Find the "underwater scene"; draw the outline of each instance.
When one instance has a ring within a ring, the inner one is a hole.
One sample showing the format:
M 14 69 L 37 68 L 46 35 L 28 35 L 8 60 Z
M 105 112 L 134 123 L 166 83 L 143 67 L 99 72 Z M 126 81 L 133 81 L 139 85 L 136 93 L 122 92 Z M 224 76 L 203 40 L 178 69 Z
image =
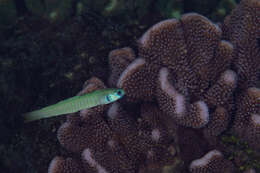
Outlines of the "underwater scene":
M 0 0 L 0 173 L 260 173 L 260 0 Z

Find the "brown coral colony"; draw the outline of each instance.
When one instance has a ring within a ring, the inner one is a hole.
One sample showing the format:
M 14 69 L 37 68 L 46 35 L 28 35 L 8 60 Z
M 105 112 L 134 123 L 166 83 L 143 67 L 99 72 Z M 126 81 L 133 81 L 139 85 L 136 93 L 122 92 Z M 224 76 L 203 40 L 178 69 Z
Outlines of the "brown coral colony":
M 111 72 L 109 80 L 109 87 L 116 87 L 123 88 L 126 93 L 125 99 L 113 104 L 81 111 L 79 115 L 70 115 L 58 131 L 58 138 L 62 146 L 79 157 L 65 158 L 56 156 L 51 163 L 49 169 L 50 173 L 65 172 L 63 173 L 78 172 L 116 173 L 141 172 L 148 172 L 159 169 L 166 165 L 173 164 L 178 156 L 184 161 L 186 168 L 190 172 L 236 172 L 235 164 L 225 158 L 221 151 L 217 149 L 219 145 L 218 137 L 225 131 L 229 131 L 250 145 L 255 150 L 260 150 L 260 90 L 256 86 L 256 82 L 260 68 L 260 47 L 257 40 L 260 36 L 260 0 L 243 0 L 226 19 L 221 27 L 213 23 L 205 17 L 195 13 L 184 14 L 180 20 L 170 19 L 158 23 L 151 27 L 138 41 L 138 56 L 130 47 L 114 50 L 109 55 L 109 61 Z M 106 87 L 99 79 L 93 78 L 88 80 L 82 92 L 87 92 Z M 127 109 L 127 105 L 138 105 L 132 110 Z M 180 149 L 180 153 L 175 152 L 178 145 Z M 203 144 L 203 146 L 192 144 L 195 142 Z M 180 135 L 180 128 L 186 136 Z M 194 138 L 198 141 L 190 141 Z M 191 151 L 189 154 L 184 151 Z

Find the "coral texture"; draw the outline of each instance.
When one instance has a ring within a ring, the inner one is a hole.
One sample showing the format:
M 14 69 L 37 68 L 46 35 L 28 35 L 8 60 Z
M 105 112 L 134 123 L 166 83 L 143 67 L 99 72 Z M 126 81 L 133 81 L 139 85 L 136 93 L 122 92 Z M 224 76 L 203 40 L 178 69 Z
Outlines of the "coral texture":
M 165 117 L 169 124 L 175 124 L 179 126 L 180 133 L 177 132 L 178 140 L 180 147 L 180 154 L 182 158 L 187 164 L 193 160 L 203 156 L 209 149 L 207 144 L 216 145 L 217 138 L 227 127 L 231 118 L 231 112 L 233 108 L 233 100 L 234 94 L 237 84 L 237 75 L 235 71 L 231 69 L 231 64 L 233 49 L 233 45 L 229 42 L 221 40 L 222 31 L 218 26 L 199 14 L 192 13 L 181 16 L 183 17 L 179 20 L 172 19 L 163 21 L 151 27 L 139 40 L 139 56 L 127 66 L 118 79 L 116 83 L 118 88 L 123 88 L 126 92 L 126 100 L 132 102 L 144 102 L 151 101 L 158 105 L 160 110 L 166 115 L 160 115 Z M 117 52 L 124 52 L 125 48 L 117 50 Z M 112 70 L 116 64 L 111 63 Z M 116 58 L 121 59 L 118 55 Z
M 179 126 L 178 138 L 182 159 L 188 163 L 193 160 L 202 156 L 211 149 L 218 148 L 218 137 L 225 131 L 232 127 L 232 132 L 246 142 L 257 151 L 260 147 L 259 128 L 259 90 L 256 86 L 260 67 L 260 47 L 259 43 L 260 31 L 260 2 L 256 0 L 243 0 L 225 21 L 221 28 L 199 14 L 191 13 L 183 15 L 180 20 L 170 19 L 161 22 L 151 27 L 139 40 L 138 54 L 135 59 L 127 66 L 115 83 L 117 87 L 123 88 L 126 92 L 127 100 L 133 102 L 155 102 L 171 123 Z M 125 49 L 118 49 L 117 52 L 123 53 Z M 197 147 L 194 141 L 201 141 Z M 111 62 L 111 68 L 116 66 Z M 116 57 L 118 60 L 122 57 Z
M 163 21 L 151 27 L 139 40 L 139 52 L 138 56 L 122 73 L 118 79 L 117 86 L 123 88 L 126 92 L 129 101 L 156 101 L 163 112 L 172 118 L 175 123 L 182 126 L 196 128 L 200 128 L 208 139 L 216 136 L 225 130 L 232 115 L 235 114 L 235 119 L 234 126 L 235 132 L 252 146 L 259 149 L 259 145 L 255 144 L 255 141 L 259 142 L 259 93 L 259 89 L 255 88 L 260 67 L 260 50 L 259 45 L 260 29 L 260 2 L 256 0 L 249 1 L 244 0 L 238 6 L 226 19 L 222 27 L 223 31 L 217 26 L 203 16 L 193 13 L 183 15 L 180 20 L 171 19 Z M 122 54 L 125 49 L 116 50 Z M 116 65 L 111 63 L 112 68 Z M 118 60 L 122 57 L 116 57 Z
M 226 173 L 232 172 L 233 171 L 233 167 L 232 163 L 228 160 L 224 159 L 223 154 L 216 150 L 213 150 L 209 152 L 206 155 L 199 159 L 192 161 L 189 168 L 191 173 L 201 173 L 206 172 L 217 173 L 221 172 Z
M 108 86 L 122 88 L 127 92 L 125 98 L 118 103 L 81 111 L 79 115 L 68 116 L 67 121 L 60 128 L 58 132 L 58 138 L 62 146 L 68 150 L 79 155 L 81 159 L 75 164 L 71 159 L 55 158 L 50 167 L 51 173 L 56 173 L 57 168 L 61 168 L 65 172 L 69 172 L 72 166 L 83 168 L 87 172 L 138 172 L 151 172 L 159 167 L 173 163 L 176 157 L 176 141 L 179 146 L 179 154 L 187 171 L 194 172 L 237 172 L 236 164 L 224 157 L 225 148 L 219 143 L 219 138 L 223 132 L 228 131 L 238 136 L 256 150 L 260 150 L 260 99 L 260 90 L 256 86 L 256 82 L 260 68 L 260 0 L 242 0 L 236 9 L 226 18 L 224 23 L 221 27 L 215 24 L 205 17 L 195 13 L 184 14 L 179 20 L 170 19 L 159 22 L 146 31 L 138 41 L 138 55 L 130 47 L 113 50 L 109 55 L 109 61 L 111 72 Z M 101 82 L 94 78 L 87 82 L 81 94 L 105 87 Z
M 237 135 L 246 141 L 255 148 L 259 150 L 260 148 L 259 141 L 260 143 L 260 135 L 259 130 L 260 126 L 259 119 L 259 109 L 260 101 L 258 98 L 260 97 L 260 93 L 259 89 L 255 88 L 259 74 L 260 70 L 260 44 L 259 40 L 260 36 L 260 0 L 243 0 L 238 6 L 237 8 L 233 10 L 230 16 L 228 16 L 224 22 L 223 29 L 223 37 L 231 42 L 234 46 L 234 50 L 233 57 L 234 61 L 233 65 L 238 75 L 238 88 L 240 92 L 237 93 L 236 101 L 236 107 L 237 109 L 235 118 L 234 129 Z
M 140 167 L 152 166 L 151 169 L 160 167 L 162 165 L 174 163 L 176 152 L 173 137 L 164 124 L 164 121 L 161 117 L 162 113 L 156 106 L 148 104 L 142 106 L 141 118 L 137 121 L 126 111 L 120 103 L 115 103 L 111 105 L 100 106 L 90 109 L 83 110 L 78 114 L 73 114 L 68 116 L 66 122 L 58 129 L 58 138 L 61 145 L 69 151 L 76 154 L 76 157 L 62 158 L 64 157 L 55 157 L 52 161 L 49 167 L 49 173 L 57 173 L 64 172 L 69 173 L 76 169 L 79 172 L 96 172 L 100 173 L 115 172 L 135 173 Z M 83 89 L 79 94 L 83 94 L 101 88 L 105 88 L 105 85 L 101 81 L 96 78 L 92 78 L 86 82 Z

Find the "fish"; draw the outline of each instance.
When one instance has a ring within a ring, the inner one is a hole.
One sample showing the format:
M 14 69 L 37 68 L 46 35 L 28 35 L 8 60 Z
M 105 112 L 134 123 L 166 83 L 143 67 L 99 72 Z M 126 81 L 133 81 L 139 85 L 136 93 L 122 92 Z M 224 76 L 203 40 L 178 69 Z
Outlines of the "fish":
M 42 119 L 61 115 L 65 114 L 74 113 L 79 111 L 85 109 L 91 108 L 99 105 L 103 105 L 111 103 L 117 101 L 117 100 L 122 98 L 125 94 L 124 90 L 119 88 L 106 88 L 108 89 L 104 89 L 93 91 L 93 92 L 75 96 L 61 101 L 55 104 L 30 112 L 23 114 L 24 122 L 29 122 Z

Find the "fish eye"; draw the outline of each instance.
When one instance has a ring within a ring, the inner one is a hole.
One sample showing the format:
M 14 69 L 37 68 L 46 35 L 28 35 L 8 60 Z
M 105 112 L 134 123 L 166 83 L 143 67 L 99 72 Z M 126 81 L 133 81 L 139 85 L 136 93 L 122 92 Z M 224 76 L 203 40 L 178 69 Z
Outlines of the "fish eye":
M 118 89 L 117 93 L 120 97 L 122 94 L 123 93 L 119 90 Z

